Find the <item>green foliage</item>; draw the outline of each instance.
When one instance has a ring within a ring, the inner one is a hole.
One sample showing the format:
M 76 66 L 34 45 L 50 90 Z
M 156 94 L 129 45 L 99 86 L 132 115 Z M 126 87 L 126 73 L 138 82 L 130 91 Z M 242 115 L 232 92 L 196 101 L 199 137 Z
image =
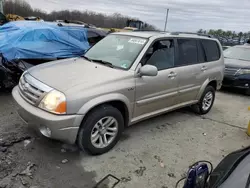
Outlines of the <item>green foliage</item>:
M 245 40 L 250 38 L 250 32 L 238 32 L 238 33 L 234 31 L 225 31 L 221 29 L 215 30 L 211 29 L 207 32 L 206 30 L 201 29 L 197 31 L 199 32 L 197 33 L 208 33 L 208 34 L 220 39 L 220 40 L 224 39 L 223 41 L 227 42 L 231 40 L 237 40 L 239 42 L 243 40 L 245 41 Z

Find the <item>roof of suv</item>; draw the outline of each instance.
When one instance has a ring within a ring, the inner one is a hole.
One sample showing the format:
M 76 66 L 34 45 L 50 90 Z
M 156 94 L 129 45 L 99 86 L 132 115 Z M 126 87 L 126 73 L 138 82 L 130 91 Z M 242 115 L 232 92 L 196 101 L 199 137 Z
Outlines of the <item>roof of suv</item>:
M 132 32 L 120 32 L 114 33 L 112 34 L 121 35 L 126 35 L 130 36 L 146 38 L 155 37 L 161 37 L 168 36 L 166 37 L 173 36 L 185 37 L 200 38 L 207 39 L 212 37 L 209 37 L 209 35 L 205 35 L 196 33 L 175 32 L 171 32 L 155 31 L 136 31 Z

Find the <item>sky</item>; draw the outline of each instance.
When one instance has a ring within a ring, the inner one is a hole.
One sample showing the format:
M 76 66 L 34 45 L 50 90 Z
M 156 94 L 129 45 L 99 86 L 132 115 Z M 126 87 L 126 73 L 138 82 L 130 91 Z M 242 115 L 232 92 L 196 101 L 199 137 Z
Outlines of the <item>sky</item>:
M 200 29 L 220 29 L 236 31 L 250 31 L 250 1 L 248 0 L 205 0 L 129 0 L 27 0 L 33 8 L 39 8 L 47 12 L 55 10 L 71 9 L 72 10 L 90 10 L 107 14 L 119 13 L 133 17 L 138 18 L 155 26 L 163 31 L 166 17 L 166 11 L 169 7 L 169 15 L 168 19 L 167 30 L 172 31 L 196 31 Z

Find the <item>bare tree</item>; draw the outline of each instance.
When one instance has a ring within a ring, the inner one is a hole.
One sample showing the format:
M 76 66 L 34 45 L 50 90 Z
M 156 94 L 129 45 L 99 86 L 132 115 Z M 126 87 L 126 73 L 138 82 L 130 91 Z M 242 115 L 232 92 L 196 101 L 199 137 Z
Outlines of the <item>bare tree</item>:
M 99 27 L 112 28 L 124 28 L 128 19 L 132 19 L 130 17 L 122 15 L 119 13 L 115 13 L 111 15 L 108 15 L 91 11 L 81 11 L 75 10 L 71 11 L 67 10 L 58 11 L 54 11 L 50 13 L 47 13 L 39 9 L 34 9 L 24 0 L 5 0 L 4 3 L 4 12 L 7 14 L 14 14 L 25 17 L 32 16 L 34 16 L 39 17 L 47 21 L 64 20 L 76 20 L 84 22 L 89 24 L 93 24 Z M 155 30 L 154 26 L 147 23 L 146 22 L 147 28 L 145 29 Z

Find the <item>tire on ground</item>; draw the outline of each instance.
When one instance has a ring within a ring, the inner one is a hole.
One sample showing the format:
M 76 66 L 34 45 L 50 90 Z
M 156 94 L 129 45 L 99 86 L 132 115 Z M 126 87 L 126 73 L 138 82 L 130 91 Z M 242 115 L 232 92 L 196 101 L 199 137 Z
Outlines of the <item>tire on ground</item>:
M 77 143 L 80 148 L 81 149 L 87 151 L 89 154 L 94 155 L 99 155 L 107 152 L 113 148 L 116 145 L 120 138 L 124 128 L 124 119 L 120 111 L 112 106 L 110 105 L 103 105 L 96 108 L 87 115 L 87 116 L 82 123 L 80 127 L 80 129 L 78 133 Z M 118 132 L 115 138 L 114 139 L 107 147 L 103 148 L 98 148 L 93 145 L 91 141 L 91 136 L 92 130 L 96 123 L 104 117 L 112 117 L 116 119 L 118 123 Z
M 213 87 L 209 85 L 205 88 L 205 89 L 198 103 L 192 106 L 192 108 L 194 111 L 196 113 L 200 115 L 202 115 L 206 114 L 210 111 L 213 106 L 215 98 L 215 91 L 214 87 Z M 211 92 L 213 96 L 211 106 L 206 110 L 205 110 L 202 108 L 203 104 L 204 97 L 205 97 L 208 92 Z

